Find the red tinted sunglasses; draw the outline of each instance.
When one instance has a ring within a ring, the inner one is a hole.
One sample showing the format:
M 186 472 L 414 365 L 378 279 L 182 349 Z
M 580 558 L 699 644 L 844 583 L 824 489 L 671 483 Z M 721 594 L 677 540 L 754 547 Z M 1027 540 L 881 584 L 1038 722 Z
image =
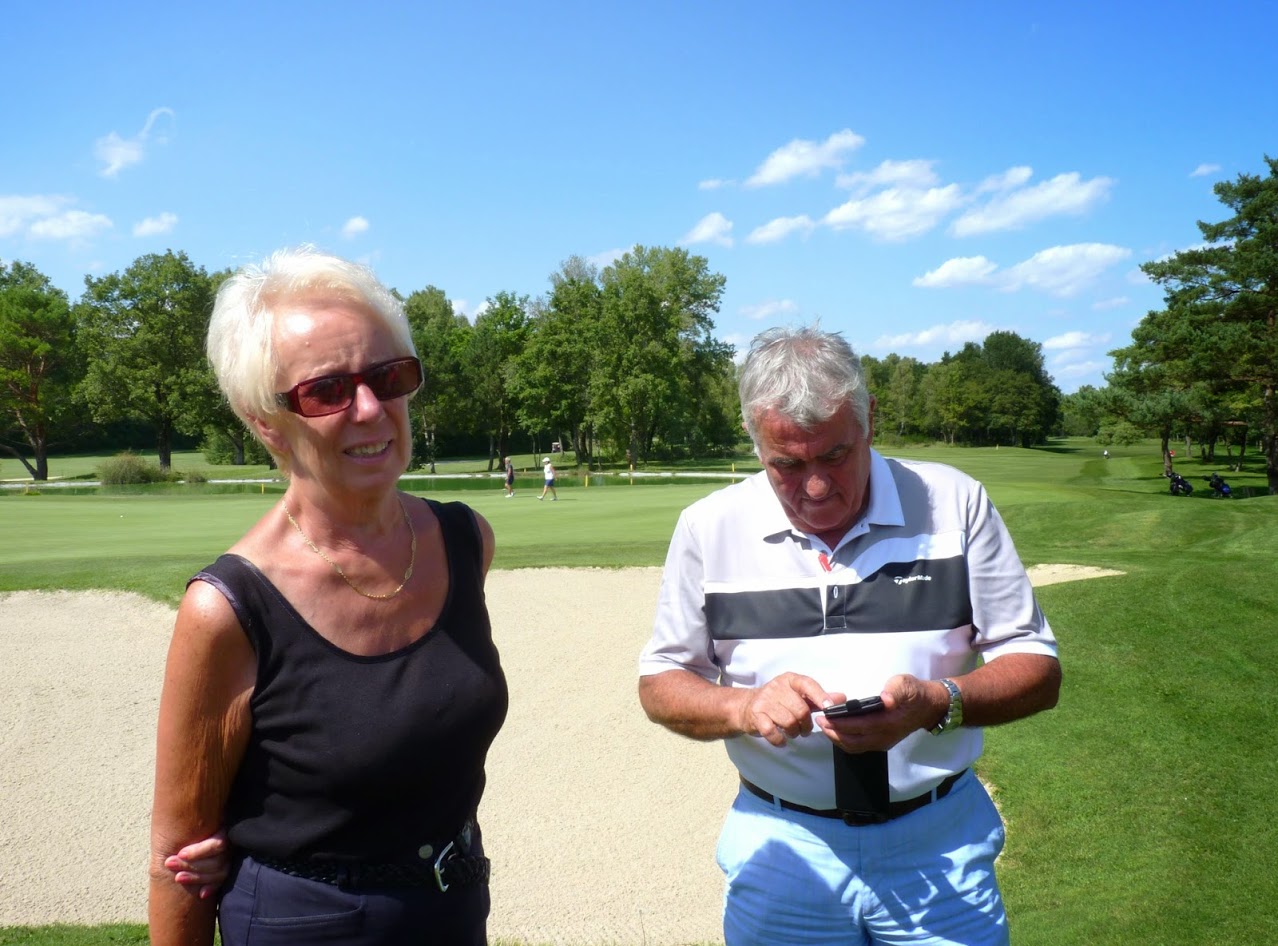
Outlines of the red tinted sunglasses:
M 414 393 L 423 382 L 423 371 L 420 361 L 413 356 L 384 362 L 359 372 L 337 374 L 304 380 L 286 392 L 277 393 L 275 397 L 278 404 L 297 414 L 308 417 L 326 416 L 346 410 L 354 401 L 358 387 L 362 382 L 381 401 L 391 400 Z

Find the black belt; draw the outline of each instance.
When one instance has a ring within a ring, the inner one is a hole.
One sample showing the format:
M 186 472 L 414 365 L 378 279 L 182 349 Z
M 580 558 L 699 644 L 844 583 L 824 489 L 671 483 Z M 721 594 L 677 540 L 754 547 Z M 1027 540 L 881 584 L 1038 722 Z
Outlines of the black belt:
M 764 801 L 777 804 L 783 809 L 821 817 L 842 820 L 851 826 L 864 826 L 892 820 L 913 812 L 937 800 L 946 797 L 967 770 L 963 770 L 944 779 L 934 790 L 909 799 L 889 803 L 888 811 L 885 816 L 867 815 L 833 809 L 815 809 L 776 797 L 742 777 L 741 782 L 744 788 Z
M 442 893 L 454 886 L 462 887 L 489 881 L 491 861 L 483 855 L 462 854 L 462 850 L 469 847 L 470 825 L 456 840 L 447 843 L 433 862 L 428 859 L 420 862 L 392 862 L 334 861 L 330 860 L 254 858 L 261 865 L 297 877 L 329 884 L 351 890 L 396 887 L 437 887 Z

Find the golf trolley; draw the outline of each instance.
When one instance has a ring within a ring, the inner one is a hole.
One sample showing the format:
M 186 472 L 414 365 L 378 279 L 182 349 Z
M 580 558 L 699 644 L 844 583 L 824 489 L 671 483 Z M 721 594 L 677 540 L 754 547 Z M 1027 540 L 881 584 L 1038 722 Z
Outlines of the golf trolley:
M 1213 492 L 1213 496 L 1221 498 L 1231 498 L 1232 493 L 1229 484 L 1217 473 L 1213 473 L 1205 478 Z
M 1170 476 L 1169 490 L 1172 496 L 1188 496 L 1192 494 L 1194 488 L 1180 473 L 1172 472 Z

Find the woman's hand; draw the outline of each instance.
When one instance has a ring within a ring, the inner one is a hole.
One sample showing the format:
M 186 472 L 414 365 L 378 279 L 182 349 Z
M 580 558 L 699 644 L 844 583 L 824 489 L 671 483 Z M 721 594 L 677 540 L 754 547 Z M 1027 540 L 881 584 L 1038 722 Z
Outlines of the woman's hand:
M 227 876 L 230 864 L 230 851 L 224 832 L 220 831 L 210 837 L 186 846 L 164 860 L 164 866 L 174 873 L 174 879 L 177 883 L 190 887 L 197 887 L 199 899 L 207 899 L 215 895 Z

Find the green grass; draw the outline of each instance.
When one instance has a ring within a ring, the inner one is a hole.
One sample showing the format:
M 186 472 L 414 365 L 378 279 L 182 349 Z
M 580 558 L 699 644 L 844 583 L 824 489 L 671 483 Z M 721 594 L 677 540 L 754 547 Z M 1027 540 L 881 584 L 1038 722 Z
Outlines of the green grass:
M 1278 579 L 1278 498 L 1208 499 L 1202 477 L 1215 468 L 1184 460 L 1177 466 L 1199 490 L 1190 498 L 1169 497 L 1156 452 L 1148 446 L 1113 449 L 1107 462 L 1092 443 L 1076 440 L 1040 450 L 916 448 L 886 452 L 953 463 L 982 479 L 1006 520 L 1026 563 L 1069 562 L 1117 568 L 1127 575 L 1040 588 L 1039 597 L 1059 639 L 1066 677 L 1058 709 L 1015 725 L 989 730 L 980 772 L 995 785 L 1009 829 L 1001 877 L 1017 946 L 1246 944 L 1278 942 L 1278 803 L 1278 701 L 1273 699 L 1273 667 L 1278 665 Z M 174 602 L 186 577 L 217 554 L 278 499 L 279 488 L 220 494 L 206 488 L 125 495 L 0 495 L 0 589 L 117 587 Z M 498 539 L 497 568 L 566 565 L 660 565 L 678 510 L 719 486 L 668 479 L 631 486 L 624 479 L 582 480 L 565 476 L 558 503 L 535 501 L 541 484 L 533 477 L 520 480 L 515 500 L 504 500 L 499 480 L 405 481 L 406 488 L 468 501 L 493 523 Z M 83 946 L 146 942 L 142 927 L 0 928 L 0 943 Z M 1263 470 L 1253 464 L 1229 482 L 1263 491 Z
M 82 927 L 58 924 L 34 927 L 0 927 L 0 946 L 109 946 L 147 946 L 149 939 L 147 926 L 139 924 L 117 924 L 100 926 Z
M 243 480 L 266 478 L 279 478 L 279 472 L 264 465 L 216 465 L 208 463 L 200 451 L 174 451 L 172 455 L 172 468 L 177 474 L 198 473 L 210 479 Z M 86 479 L 95 479 L 99 463 L 114 453 L 53 456 L 49 458 L 49 476 L 51 481 Z M 441 460 L 436 463 L 436 472 L 440 474 L 461 473 L 479 473 L 487 471 L 487 458 L 472 457 Z M 16 459 L 0 455 L 0 480 L 32 482 L 26 468 Z M 540 457 L 533 454 L 512 455 L 512 460 L 517 470 L 540 475 Z M 574 462 L 570 459 L 560 462 L 561 454 L 554 454 L 554 462 L 557 468 L 571 468 Z M 154 451 L 142 451 L 138 454 L 150 462 L 159 462 Z

